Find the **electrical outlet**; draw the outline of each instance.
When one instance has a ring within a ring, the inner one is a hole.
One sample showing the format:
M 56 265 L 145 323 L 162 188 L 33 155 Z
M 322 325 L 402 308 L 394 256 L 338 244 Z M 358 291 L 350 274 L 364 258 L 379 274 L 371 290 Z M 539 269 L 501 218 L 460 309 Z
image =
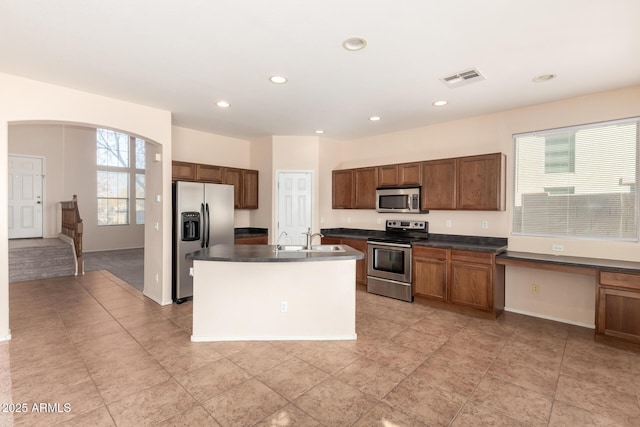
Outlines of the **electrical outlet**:
M 565 250 L 564 249 L 563 245 L 555 244 L 552 245 L 552 250 L 557 252 L 561 252 Z
M 539 295 L 540 293 L 540 285 L 535 283 L 531 285 L 531 290 L 532 294 Z
M 351 223 L 351 217 L 347 217 L 347 223 Z
M 447 219 L 445 223 L 446 228 L 451 228 L 452 226 L 452 221 L 449 219 Z
M 488 227 L 488 222 L 487 220 L 483 220 L 481 223 L 481 228 L 485 230 L 488 229 L 489 225 Z
M 284 313 L 288 311 L 288 302 L 286 301 L 281 301 L 280 304 L 280 309 L 281 313 Z

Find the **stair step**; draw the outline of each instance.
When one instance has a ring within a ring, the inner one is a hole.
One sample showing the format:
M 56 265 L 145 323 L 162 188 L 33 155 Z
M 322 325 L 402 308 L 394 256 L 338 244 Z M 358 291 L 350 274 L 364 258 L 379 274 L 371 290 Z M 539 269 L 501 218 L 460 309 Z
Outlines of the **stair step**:
M 9 282 L 16 282 L 66 276 L 73 276 L 75 273 L 75 263 L 72 246 L 64 243 L 59 245 L 24 247 L 9 249 Z

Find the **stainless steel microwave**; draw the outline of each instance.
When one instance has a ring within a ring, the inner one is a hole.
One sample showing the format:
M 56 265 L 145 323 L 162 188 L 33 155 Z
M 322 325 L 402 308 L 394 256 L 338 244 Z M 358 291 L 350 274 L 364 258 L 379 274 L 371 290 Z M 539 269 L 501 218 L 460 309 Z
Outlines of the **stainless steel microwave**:
M 393 188 L 377 188 L 376 193 L 376 210 L 379 212 L 406 213 L 420 213 L 420 197 L 421 187 L 395 187 Z

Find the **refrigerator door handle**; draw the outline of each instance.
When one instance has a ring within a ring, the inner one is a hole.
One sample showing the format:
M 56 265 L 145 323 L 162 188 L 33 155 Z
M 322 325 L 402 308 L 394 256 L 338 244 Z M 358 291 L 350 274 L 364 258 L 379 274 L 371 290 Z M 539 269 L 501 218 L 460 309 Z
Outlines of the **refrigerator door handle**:
M 204 203 L 201 203 L 201 225 L 200 223 L 201 229 L 201 248 L 204 248 L 206 243 L 206 236 L 205 238 L 207 228 L 207 224 L 206 224 L 208 217 L 209 216 L 205 217 L 205 208 Z
M 209 204 L 207 203 L 205 204 L 206 208 L 206 222 L 207 226 L 206 233 L 206 247 L 209 247 L 210 237 L 210 221 Z

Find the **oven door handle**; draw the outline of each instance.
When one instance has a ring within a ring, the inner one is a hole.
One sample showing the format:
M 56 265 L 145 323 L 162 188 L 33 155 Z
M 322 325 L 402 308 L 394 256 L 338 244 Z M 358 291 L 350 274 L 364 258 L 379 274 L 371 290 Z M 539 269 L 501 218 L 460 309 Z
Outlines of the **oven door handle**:
M 386 242 L 378 242 L 368 241 L 367 244 L 370 245 L 388 246 L 391 247 L 412 248 L 411 244 L 388 243 Z

